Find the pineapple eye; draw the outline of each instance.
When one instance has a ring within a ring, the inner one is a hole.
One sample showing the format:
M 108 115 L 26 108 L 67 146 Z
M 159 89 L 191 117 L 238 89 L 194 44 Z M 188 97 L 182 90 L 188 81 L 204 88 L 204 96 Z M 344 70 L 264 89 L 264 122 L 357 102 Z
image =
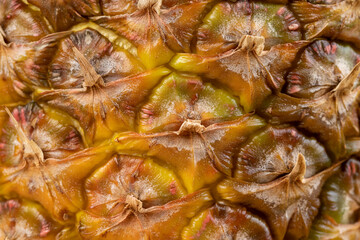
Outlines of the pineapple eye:
M 39 236 L 42 238 L 55 238 L 57 234 L 61 231 L 61 225 L 52 219 L 46 210 L 38 203 L 23 199 L 24 200 L 14 199 L 10 199 L 8 200 L 1 200 L 0 203 L 0 222 L 2 227 L 0 231 L 0 237 L 4 239 L 11 239 L 20 238 L 24 239 L 29 238 L 36 238 Z M 17 219 L 15 224 L 14 219 Z
M 360 30 L 359 26 L 360 22 L 360 2 L 356 0 L 345 0 L 341 1 L 335 0 L 327 1 L 321 0 L 323 1 L 298 1 L 291 4 L 291 6 L 294 11 L 299 17 L 300 22 L 304 24 L 305 36 L 308 39 L 319 37 L 337 38 L 341 40 L 351 42 L 358 47 L 360 46 Z
M 343 166 L 344 167 L 328 180 L 323 188 L 324 189 L 321 197 L 323 205 L 316 220 L 313 224 L 310 233 L 310 238 L 333 237 L 357 237 L 360 228 L 360 225 L 357 220 L 359 217 L 360 202 L 357 193 L 359 189 L 359 180 L 360 182 L 359 173 L 360 168 L 358 160 L 351 159 Z
M 359 132 L 357 110 L 353 107 L 358 105 L 357 96 L 360 94 L 358 85 L 360 69 L 360 65 L 357 61 L 359 54 L 348 47 L 325 41 L 317 41 L 306 49 L 296 69 L 288 74 L 289 82 L 287 93 L 293 95 L 280 94 L 272 99 L 267 107 L 267 113 L 281 122 L 301 122 L 300 126 L 305 129 L 313 133 L 318 133 L 320 138 L 331 152 L 338 158 L 347 154 L 345 139 L 347 137 L 355 137 Z M 316 66 L 313 72 L 301 67 L 306 66 Z M 336 75 L 342 75 L 343 77 L 341 81 L 337 83 Z M 331 75 L 328 77 L 323 77 L 321 73 Z M 345 62 L 343 59 L 344 53 L 347 56 Z M 328 55 L 328 59 L 323 57 Z
M 351 71 L 355 67 L 357 60 L 360 56 L 359 52 L 353 50 L 350 46 L 334 42 L 330 42 L 325 40 L 319 40 L 306 47 L 301 54 L 300 60 L 288 75 L 287 78 L 287 83 L 285 92 L 290 95 L 299 98 L 310 98 L 319 97 L 333 90 Z
M 50 0 L 46 1 L 40 0 L 29 0 L 28 3 L 35 8 L 39 9 L 55 31 L 63 31 L 67 30 L 76 24 L 87 21 L 88 17 L 100 14 L 101 11 L 99 1 L 91 0 L 76 0 L 72 1 L 56 0 Z
M 144 133 L 157 132 L 165 130 L 170 130 L 177 131 L 186 120 L 200 120 L 201 125 L 207 126 L 213 123 L 236 119 L 243 114 L 243 110 L 240 106 L 236 98 L 232 96 L 222 89 L 217 88 L 209 83 L 204 83 L 201 78 L 193 75 L 171 73 L 169 76 L 165 77 L 159 85 L 154 89 L 147 102 L 142 106 L 139 118 L 139 131 Z
M 234 178 L 250 182 L 264 183 L 269 182 L 287 175 L 293 169 L 296 164 L 298 154 L 303 154 L 306 160 L 306 165 L 307 167 L 305 176 L 308 177 L 312 176 L 318 172 L 325 169 L 331 165 L 331 161 L 327 155 L 324 147 L 313 138 L 307 138 L 297 130 L 294 128 L 279 127 L 279 128 L 271 126 L 266 128 L 255 136 L 240 149 L 235 165 Z
M 272 238 L 270 231 L 266 223 L 260 218 L 249 211 L 245 208 L 237 206 L 228 206 L 219 204 L 215 204 L 214 206 L 201 212 L 196 217 L 192 218 L 190 223 L 183 230 L 181 234 L 182 239 L 218 239 L 222 237 L 228 237 L 230 240 L 234 235 L 239 239 L 262 239 L 267 240 Z

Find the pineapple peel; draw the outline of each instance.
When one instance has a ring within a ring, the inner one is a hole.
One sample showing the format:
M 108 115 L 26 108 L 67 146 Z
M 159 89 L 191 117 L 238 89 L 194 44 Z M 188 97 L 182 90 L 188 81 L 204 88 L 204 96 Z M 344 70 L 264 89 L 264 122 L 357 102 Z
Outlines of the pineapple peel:
M 260 129 L 266 125 L 261 118 L 248 114 L 240 117 L 232 121 L 212 124 L 203 129 L 200 133 L 190 131 L 185 134 L 179 134 L 179 131 L 171 131 L 149 134 L 138 134 L 124 135 L 116 139 L 117 143 L 117 148 L 120 153 L 127 154 L 138 152 L 158 159 L 162 162 L 173 167 L 180 175 L 188 192 L 192 192 L 219 178 L 221 173 L 231 176 L 231 171 L 233 164 L 231 157 L 237 147 L 243 143 L 253 131 Z M 208 174 L 206 179 L 201 178 L 202 174 Z M 225 145 L 223 139 L 227 140 Z
M 5 109 L 11 120 L 12 124 L 14 124 L 14 126 L 19 137 L 23 145 L 23 156 L 24 160 L 29 161 L 34 161 L 34 164 L 37 166 L 44 163 L 44 155 L 42 151 L 38 145 L 32 140 L 28 139 L 28 138 L 21 127 L 20 126 L 17 121 L 7 107 Z
M 319 216 L 314 223 L 310 235 L 311 238 L 330 238 L 342 237 L 355 238 L 359 237 L 360 221 L 356 220 L 356 213 L 360 208 L 360 198 L 355 194 L 359 189 L 360 176 L 359 174 L 360 166 L 358 161 L 354 159 L 350 159 L 346 164 L 343 169 L 339 171 L 328 180 L 324 186 L 324 190 L 321 195 L 321 197 L 326 204 L 321 207 L 319 212 Z M 343 180 L 341 182 L 337 179 Z M 332 199 L 331 196 L 335 196 Z
M 360 85 L 360 0 L 58 0 L 0 0 L 0 239 L 120 240 L 198 240 L 243 239 L 247 240 L 322 239 L 360 239 Z
M 208 190 L 204 189 L 203 190 L 190 194 L 183 198 L 169 202 L 161 206 L 156 206 L 149 208 L 147 208 L 145 212 L 133 212 L 125 210 L 122 212 L 109 216 L 109 217 L 94 215 L 85 211 L 79 212 L 78 216 L 79 228 L 81 236 L 85 239 L 112 239 L 120 234 L 123 239 L 132 239 L 134 236 L 138 239 L 150 238 L 156 236 L 161 238 L 166 237 L 170 239 L 178 239 L 180 236 L 182 228 L 186 225 L 189 219 L 195 216 L 196 212 L 203 208 L 211 206 L 213 200 Z M 163 229 L 164 223 L 173 226 L 169 229 Z M 98 224 L 99 222 L 103 222 L 99 228 Z M 131 231 L 126 228 L 130 227 Z M 184 214 L 186 210 L 187 214 Z
M 108 146 L 95 149 L 90 148 L 72 155 L 63 159 L 54 159 L 48 158 L 42 165 L 30 165 L 25 168 L 11 167 L 7 168 L 2 172 L 7 175 L 1 177 L 2 185 L 0 194 L 9 194 L 14 192 L 23 197 L 34 201 L 38 201 L 51 215 L 55 219 L 63 223 L 67 223 L 71 222 L 75 212 L 82 208 L 84 201 L 82 196 L 82 192 L 77 189 L 86 176 L 93 170 L 94 166 L 108 160 L 111 151 L 108 150 Z M 20 180 L 19 177 L 19 172 L 23 173 Z M 14 168 L 18 171 L 13 171 Z M 60 180 L 61 185 L 58 184 Z
M 182 239 L 186 240 L 197 239 L 201 240 L 208 239 L 218 239 L 225 236 L 230 238 L 233 236 L 251 240 L 262 239 L 267 240 L 272 238 L 270 231 L 267 225 L 263 220 L 242 207 L 227 206 L 219 204 L 216 204 L 200 213 L 192 219 L 188 226 L 186 226 L 182 232 Z M 241 226 L 237 226 L 236 222 L 241 222 Z
M 28 238 L 34 238 L 40 237 L 44 239 L 51 239 L 55 238 L 57 234 L 61 231 L 61 225 L 52 219 L 51 217 L 42 206 L 37 203 L 32 202 L 27 200 L 21 200 L 12 199 L 5 201 L 0 201 L 0 214 L 1 218 L 0 222 L 3 228 L 0 231 L 0 238 L 5 239 L 10 239 L 14 236 L 25 239 Z M 14 226 L 12 220 L 15 216 L 17 222 Z
M 165 64 L 170 61 L 173 56 L 175 51 L 181 51 L 190 52 L 190 47 L 192 35 L 195 31 L 197 26 L 201 21 L 200 16 L 206 7 L 209 0 L 200 0 L 190 4 L 186 1 L 178 3 L 170 1 L 162 4 L 164 11 L 160 11 L 161 1 L 145 0 L 139 2 L 142 8 L 151 6 L 158 14 L 151 14 L 136 7 L 137 10 L 129 15 L 123 15 L 103 16 L 94 18 L 94 22 L 102 26 L 108 27 L 129 40 L 138 48 L 138 55 L 148 69 Z M 194 19 L 188 16 L 196 16 Z
M 299 153 L 296 163 L 291 172 L 284 176 L 273 181 L 262 183 L 258 183 L 248 182 L 236 179 L 228 179 L 219 184 L 217 188 L 218 192 L 223 198 L 235 203 L 245 204 L 263 212 L 272 220 L 269 224 L 271 229 L 275 234 L 276 238 L 283 239 L 286 235 L 295 238 L 307 237 L 312 220 L 315 218 L 319 204 L 319 197 L 321 190 L 327 179 L 337 171 L 342 162 L 335 164 L 329 168 L 309 178 L 303 178 L 306 170 L 305 158 Z M 312 211 L 302 212 L 303 208 L 309 208 L 314 210 Z
M 143 133 L 157 132 L 165 130 L 178 130 L 186 119 L 193 120 L 201 120 L 202 125 L 207 126 L 210 124 L 227 120 L 232 120 L 242 115 L 243 111 L 239 105 L 237 99 L 232 96 L 225 91 L 215 87 L 212 84 L 203 82 L 200 77 L 189 75 L 183 75 L 172 73 L 166 76 L 160 84 L 154 89 L 147 102 L 142 106 L 139 121 L 139 131 Z
M 325 36 L 330 37 L 335 34 L 337 39 L 352 42 L 359 47 L 360 34 L 360 6 L 359 1 L 346 0 L 344 1 L 335 1 L 329 4 L 319 4 L 307 2 L 300 2 L 302 1 L 291 3 L 295 13 L 300 16 L 299 20 L 304 24 L 305 32 L 306 30 L 305 37 L 308 39 Z
M 332 152 L 337 154 L 336 158 L 345 154 L 345 136 L 350 136 L 357 134 L 359 131 L 357 113 L 353 110 L 349 113 L 350 109 L 357 104 L 357 99 L 360 93 L 358 85 L 359 77 L 360 65 L 357 61 L 359 55 L 355 52 L 343 48 L 337 49 L 336 45 L 331 45 L 326 42 L 320 41 L 314 43 L 305 50 L 304 62 L 318 62 L 325 65 L 325 61 L 317 57 L 318 54 L 328 54 L 332 56 L 333 60 L 327 64 L 332 65 L 335 71 L 339 71 L 336 63 L 342 61 L 341 51 L 348 51 L 351 57 L 347 63 L 348 65 L 343 74 L 339 73 L 345 77 L 321 79 L 306 78 L 309 73 L 305 71 L 293 72 L 289 75 L 291 86 L 287 92 L 304 98 L 297 98 L 284 94 L 279 94 L 271 100 L 265 111 L 269 114 L 277 118 L 276 121 L 286 122 L 301 121 L 301 127 L 306 129 L 314 133 L 320 133 L 320 137 Z M 322 85 L 318 86 L 320 80 Z M 308 91 L 311 87 L 313 90 Z M 316 98 L 309 98 L 311 96 Z
M 244 181 L 262 183 L 274 180 L 284 174 L 290 173 L 291 169 L 298 164 L 298 160 L 299 156 L 305 157 L 306 161 L 306 170 L 305 177 L 309 177 L 312 176 L 318 172 L 325 169 L 331 165 L 331 161 L 325 150 L 315 139 L 306 137 L 294 128 L 280 128 L 269 126 L 261 131 L 252 138 L 243 146 L 238 155 L 235 163 L 234 176 L 236 179 L 240 179 Z
M 73 88 L 80 88 L 85 85 L 93 86 L 92 82 L 99 81 L 102 86 L 106 83 L 113 81 L 117 79 L 140 73 L 144 71 L 144 67 L 136 57 L 130 53 L 131 49 L 127 50 L 118 46 L 118 45 L 110 40 L 115 37 L 108 36 L 105 32 L 98 29 L 91 24 L 88 28 L 80 29 L 74 32 L 66 38 L 61 40 L 55 56 L 49 68 L 50 73 L 49 80 L 51 86 L 56 89 Z M 76 55 L 72 52 L 73 46 L 79 51 Z M 83 60 L 81 66 L 78 57 Z M 91 83 L 86 84 L 85 80 Z
M 93 87 L 96 83 L 97 84 L 100 86 L 104 86 L 104 81 L 100 75 L 96 73 L 96 72 L 86 59 L 79 51 L 76 47 L 72 47 L 72 51 L 73 51 L 75 55 L 78 60 L 80 67 L 82 73 L 84 77 L 84 81 L 83 86 L 85 88 L 89 87 Z
M 106 164 L 93 173 L 87 180 L 85 184 L 85 190 L 87 194 L 88 202 L 88 210 L 95 214 L 109 215 L 113 215 L 128 209 L 141 213 L 145 213 L 153 206 L 158 206 L 185 196 L 186 192 L 180 182 L 172 171 L 158 164 L 153 159 L 145 159 L 138 157 L 126 155 L 120 155 L 114 157 Z M 97 186 L 104 186 L 100 190 Z
M 216 55 L 198 54 L 185 54 L 181 53 L 174 57 L 170 63 L 172 67 L 179 71 L 202 74 L 218 83 L 223 84 L 232 90 L 234 94 L 240 98 L 240 103 L 244 108 L 246 112 L 250 112 L 258 108 L 265 98 L 270 95 L 272 91 L 277 92 L 285 83 L 284 79 L 285 69 L 289 68 L 291 63 L 295 58 L 297 52 L 308 44 L 307 40 L 287 44 L 280 44 L 273 47 L 268 51 L 262 51 L 261 57 L 252 51 L 248 53 L 248 49 L 244 50 L 236 46 L 228 51 Z M 252 50 L 254 45 L 250 44 L 257 38 L 243 38 L 252 40 L 246 40 Z
M 86 136 L 89 142 L 95 142 L 111 136 L 115 131 L 133 130 L 135 122 L 135 109 L 136 105 L 143 101 L 161 78 L 169 73 L 169 70 L 163 67 L 160 67 L 155 69 L 136 75 L 119 79 L 108 83 L 101 87 L 96 85 L 88 89 L 81 88 L 77 89 L 63 89 L 49 90 L 41 93 L 37 99 L 42 102 L 46 101 L 49 105 L 67 113 L 78 121 L 85 130 Z M 137 91 L 129 91 L 129 89 L 137 89 Z M 69 105 L 69 102 L 73 103 L 75 105 Z M 80 109 L 86 110 L 84 112 L 78 110 Z

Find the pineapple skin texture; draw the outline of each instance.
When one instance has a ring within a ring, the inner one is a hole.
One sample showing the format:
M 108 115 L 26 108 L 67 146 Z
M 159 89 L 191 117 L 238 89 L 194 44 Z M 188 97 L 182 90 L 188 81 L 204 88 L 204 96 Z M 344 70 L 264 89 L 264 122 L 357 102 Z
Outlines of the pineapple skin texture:
M 275 239 L 360 240 L 360 133 L 359 129 L 360 69 L 360 0 L 71 0 L 0 0 L 0 240 L 26 239 L 37 240 L 47 239 L 66 240 L 78 239 L 165 240 L 249 240 Z

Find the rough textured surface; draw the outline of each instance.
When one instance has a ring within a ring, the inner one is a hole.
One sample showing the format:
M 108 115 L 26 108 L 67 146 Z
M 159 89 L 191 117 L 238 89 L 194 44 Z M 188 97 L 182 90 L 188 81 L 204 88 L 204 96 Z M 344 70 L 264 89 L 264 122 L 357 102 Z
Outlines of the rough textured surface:
M 163 240 L 299 240 L 360 240 L 360 132 L 359 128 L 360 70 L 360 1 L 356 0 L 44 0 L 0 0 L 0 240 L 75 240 L 80 239 Z

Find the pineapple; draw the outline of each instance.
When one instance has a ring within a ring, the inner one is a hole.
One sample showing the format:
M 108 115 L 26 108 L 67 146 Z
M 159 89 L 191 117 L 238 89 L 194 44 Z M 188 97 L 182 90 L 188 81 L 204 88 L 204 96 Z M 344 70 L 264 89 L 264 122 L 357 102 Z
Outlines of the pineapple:
M 359 129 L 360 69 L 360 0 L 62 0 L 0 0 L 0 180 L 0 239 L 55 239 L 59 240 L 94 239 L 140 240 L 144 239 L 189 240 L 341 239 L 360 240 L 360 133 Z

